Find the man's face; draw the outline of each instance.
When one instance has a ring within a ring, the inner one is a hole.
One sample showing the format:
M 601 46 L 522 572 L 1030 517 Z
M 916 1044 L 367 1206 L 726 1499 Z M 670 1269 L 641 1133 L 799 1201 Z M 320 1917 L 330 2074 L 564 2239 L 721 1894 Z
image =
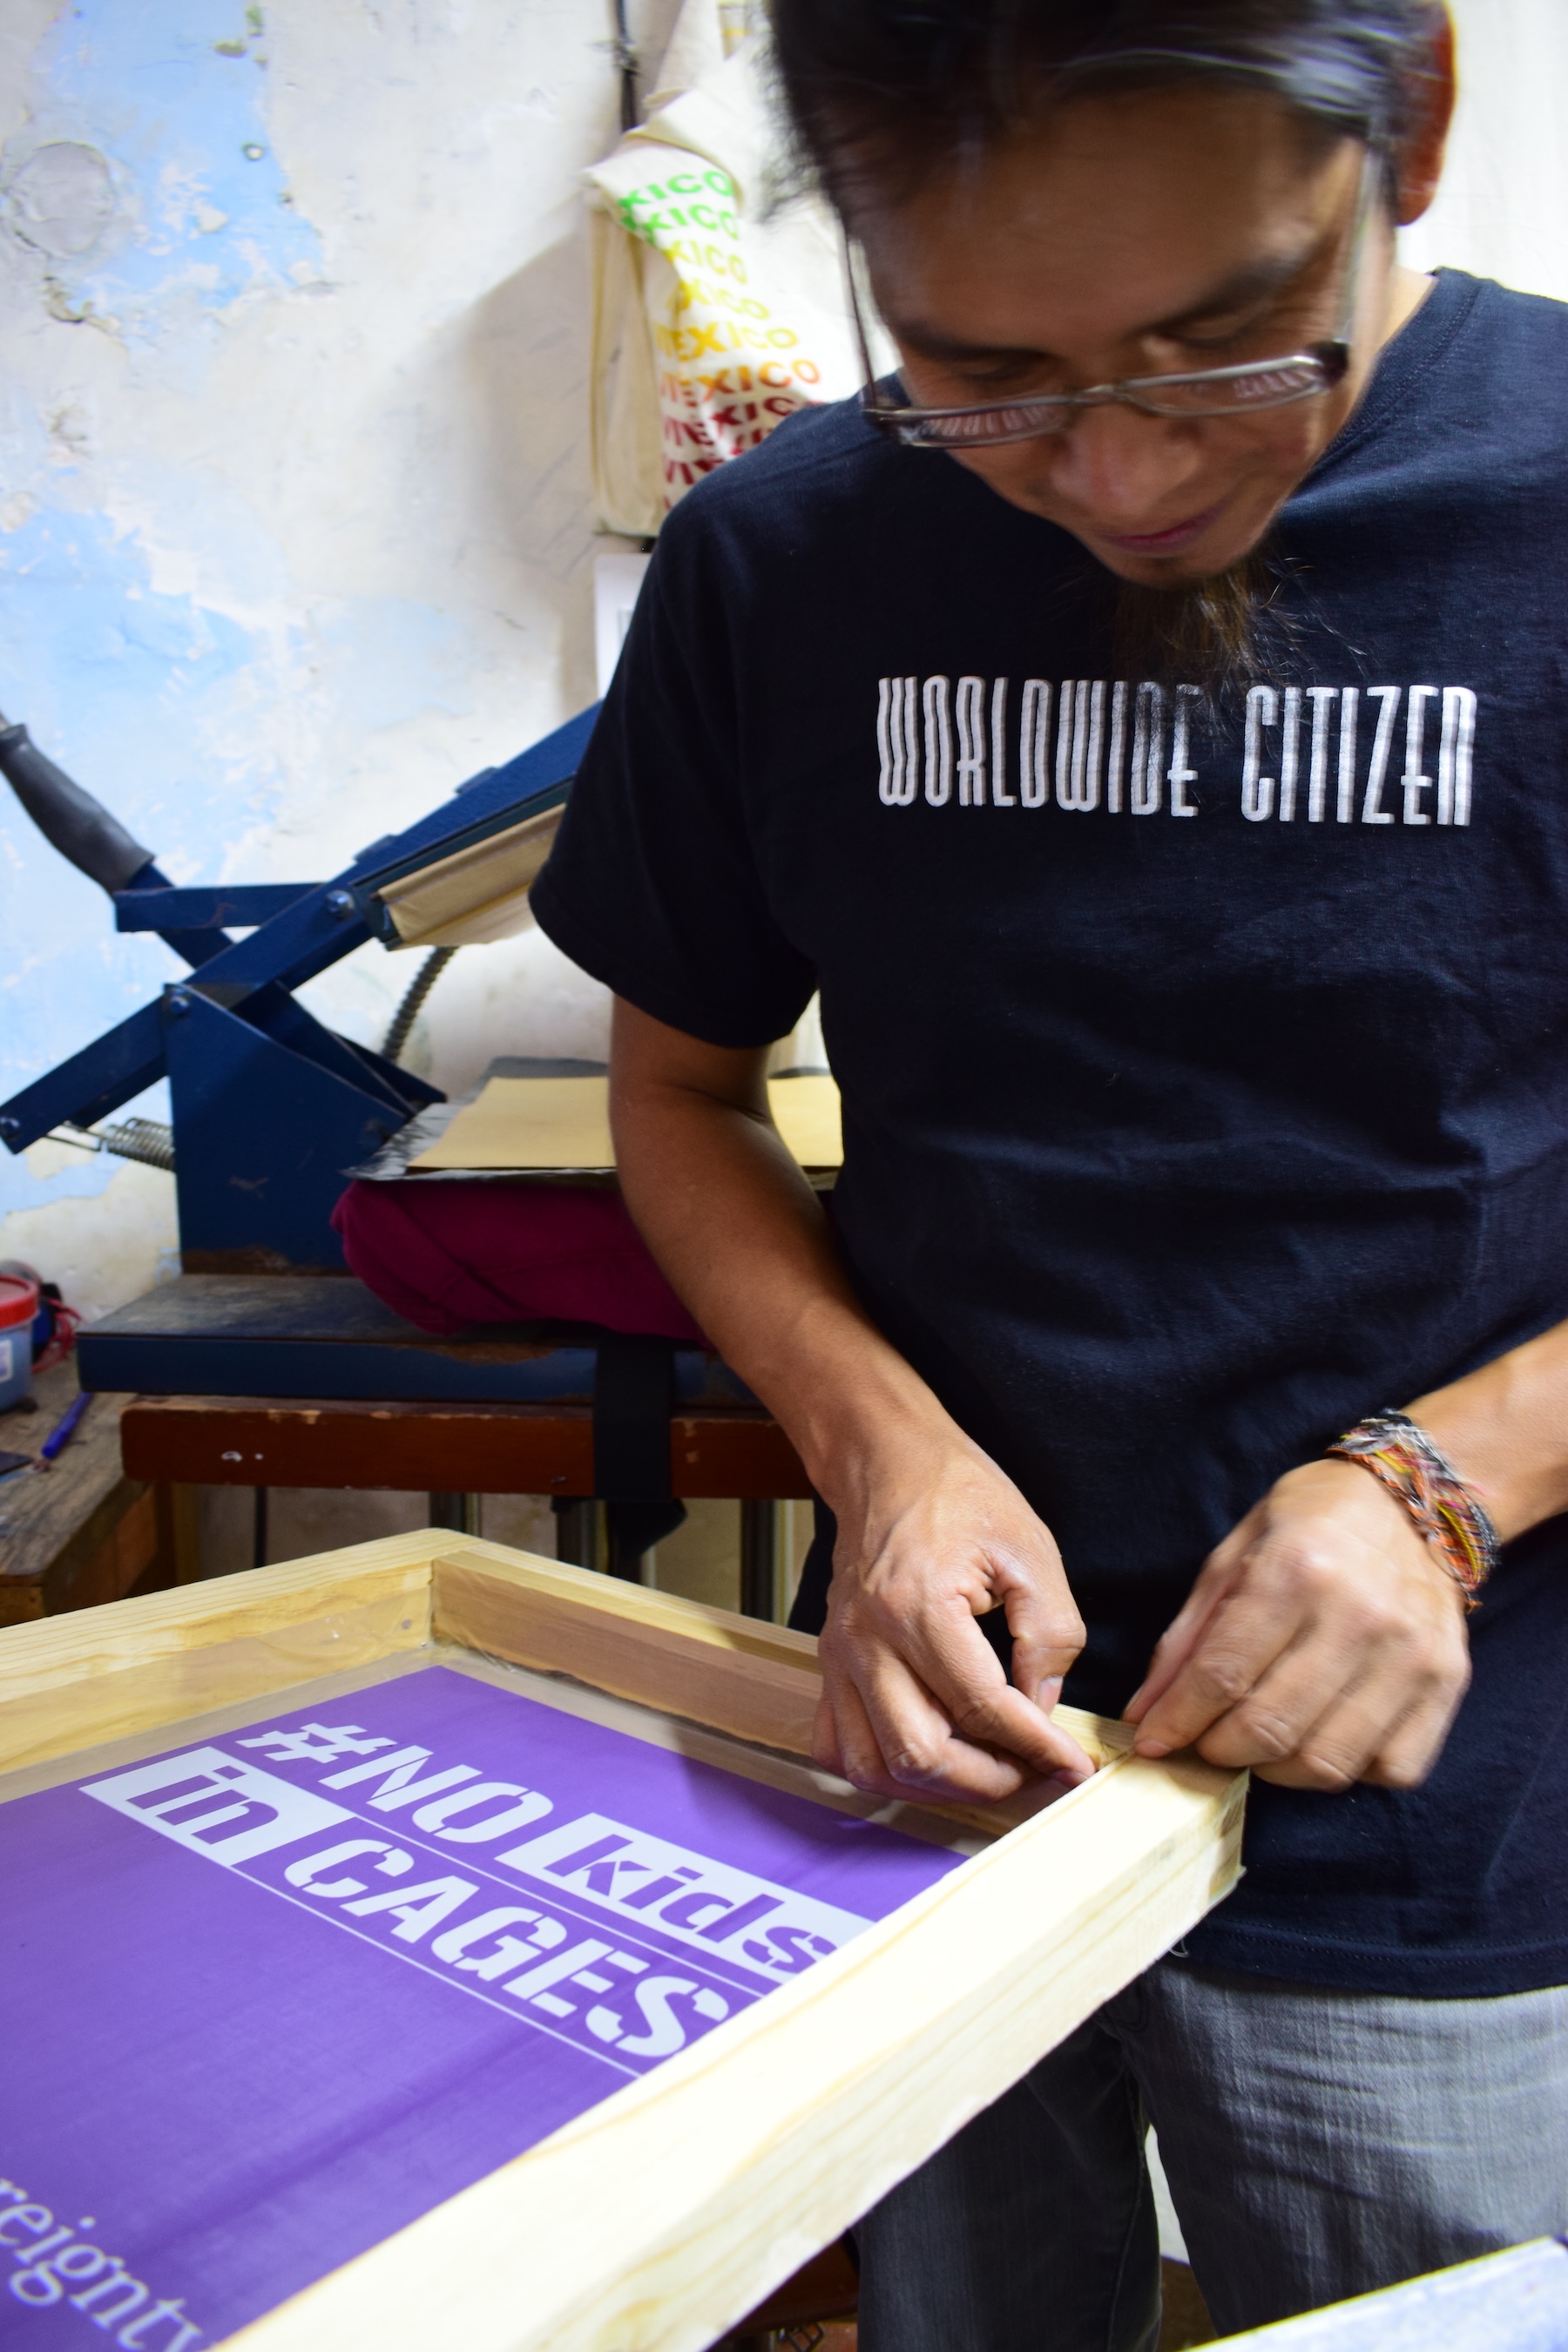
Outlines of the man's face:
M 1317 147 L 1282 102 L 1247 91 L 1191 88 L 1076 100 L 982 160 L 951 171 L 909 200 L 860 212 L 856 220 L 880 311 L 899 346 L 909 397 L 921 405 L 952 405 L 1288 354 L 1335 335 L 1352 242 L 1363 151 L 1351 140 Z M 1113 574 L 1167 588 L 1228 570 L 1252 548 L 1352 410 L 1388 327 L 1393 237 L 1381 208 L 1370 226 L 1362 262 L 1354 356 L 1348 379 L 1330 394 L 1244 417 L 1165 419 L 1112 404 L 1079 412 L 1059 435 L 963 453 L 958 459 L 1012 503 L 1066 528 Z

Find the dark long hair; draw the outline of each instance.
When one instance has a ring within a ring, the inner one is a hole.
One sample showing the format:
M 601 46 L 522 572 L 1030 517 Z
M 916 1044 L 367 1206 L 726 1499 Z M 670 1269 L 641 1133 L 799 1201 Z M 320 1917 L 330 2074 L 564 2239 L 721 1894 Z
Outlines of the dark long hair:
M 1415 84 L 1444 13 L 1440 0 L 772 0 L 773 46 L 780 88 L 802 155 L 835 200 L 842 204 L 863 176 L 895 194 L 931 172 L 990 147 L 1056 102 L 1089 90 L 1218 79 L 1273 92 L 1329 135 L 1375 133 L 1395 143 L 1412 114 Z

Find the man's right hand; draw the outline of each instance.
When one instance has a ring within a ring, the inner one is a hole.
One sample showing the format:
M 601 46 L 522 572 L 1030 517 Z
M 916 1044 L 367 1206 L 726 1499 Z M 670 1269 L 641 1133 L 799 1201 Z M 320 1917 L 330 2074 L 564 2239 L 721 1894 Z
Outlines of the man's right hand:
M 1037 1775 L 1073 1787 L 1091 1774 L 1092 1763 L 1049 1715 L 1085 1636 L 1055 1542 L 1016 1488 L 984 1454 L 955 1431 L 947 1445 L 857 1477 L 854 1499 L 838 1498 L 838 1533 L 827 1622 L 819 1647 L 825 1684 L 813 1740 L 815 1759 L 863 1789 L 894 1797 L 990 1801 L 1012 1795 Z M 1001 1605 L 1014 1641 L 1012 1686 L 977 1620 Z
M 839 1522 L 815 1749 L 819 1761 L 869 1790 L 907 1799 L 1002 1800 L 1038 1776 L 1080 1782 L 1093 1767 L 1048 1714 L 1085 1636 L 1053 1539 L 1016 1487 L 952 1420 L 931 1391 L 871 1322 L 847 1278 L 820 1205 L 771 1121 L 764 1049 L 720 1047 L 668 1027 L 624 1001 L 616 1003 L 610 1100 L 623 1195 L 669 1280 L 728 1363 L 778 1417 Z M 1013 1688 L 976 1620 L 1003 1606 L 1015 1643 Z

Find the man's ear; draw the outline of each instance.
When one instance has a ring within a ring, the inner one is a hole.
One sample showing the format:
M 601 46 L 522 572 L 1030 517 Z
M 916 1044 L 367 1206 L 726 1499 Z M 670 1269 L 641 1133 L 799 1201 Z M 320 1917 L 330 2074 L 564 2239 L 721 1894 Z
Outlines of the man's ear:
M 1432 203 L 1440 179 L 1457 93 L 1454 25 L 1446 0 L 1439 0 L 1426 56 L 1411 79 L 1411 120 L 1398 148 L 1396 221 L 1404 226 L 1422 217 Z

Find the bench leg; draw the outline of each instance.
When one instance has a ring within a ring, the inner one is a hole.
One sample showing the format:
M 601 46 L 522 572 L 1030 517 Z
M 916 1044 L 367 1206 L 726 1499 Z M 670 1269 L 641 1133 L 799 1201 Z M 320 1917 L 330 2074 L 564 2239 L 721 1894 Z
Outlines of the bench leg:
M 181 1482 L 158 1481 L 154 1487 L 158 1559 L 175 1586 L 200 1580 L 203 1574 L 200 1537 L 200 1495 L 197 1486 Z
M 553 1498 L 551 1504 L 556 1525 L 556 1555 L 558 1559 L 603 1573 L 606 1559 L 606 1537 L 603 1505 L 590 1498 Z
M 429 1495 L 430 1526 L 476 1537 L 482 1535 L 481 1517 L 482 1497 L 479 1494 L 451 1491 L 431 1491 Z
M 742 1502 L 740 1609 L 742 1613 L 773 1622 L 777 1620 L 779 1571 L 781 1556 L 780 1531 L 781 1508 L 775 1501 L 748 1500 Z

